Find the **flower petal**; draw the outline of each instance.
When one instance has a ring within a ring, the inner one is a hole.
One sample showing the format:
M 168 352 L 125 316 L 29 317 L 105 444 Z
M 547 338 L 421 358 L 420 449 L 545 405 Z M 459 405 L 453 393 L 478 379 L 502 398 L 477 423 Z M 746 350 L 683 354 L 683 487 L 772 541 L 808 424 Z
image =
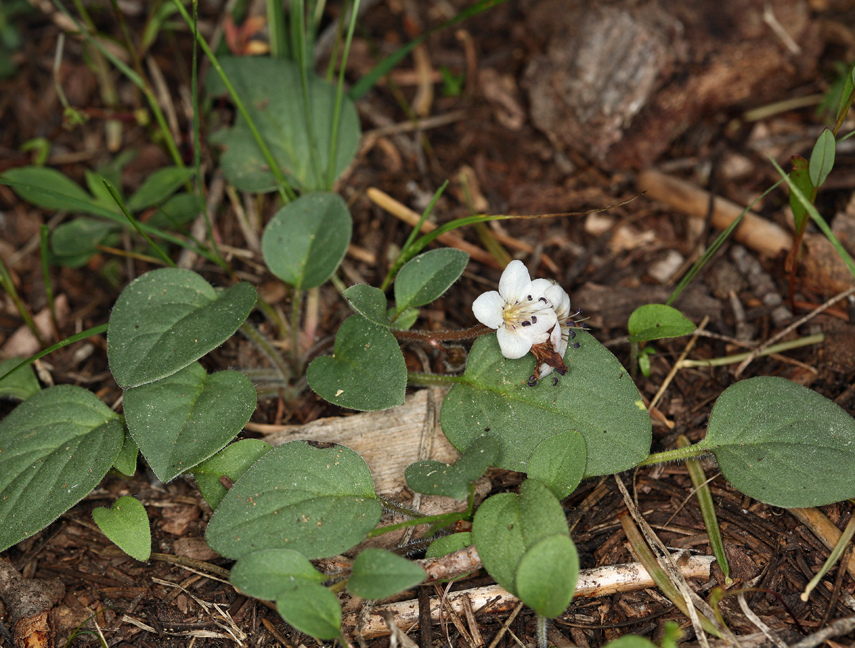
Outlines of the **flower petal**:
M 509 359 L 517 359 L 522 357 L 528 353 L 532 345 L 531 341 L 524 336 L 513 333 L 508 330 L 504 327 L 498 329 L 497 334 L 498 340 L 503 356 Z
M 479 296 L 474 302 L 472 307 L 473 313 L 480 322 L 488 327 L 496 329 L 503 323 L 503 309 L 505 301 L 497 291 L 489 291 Z
M 555 282 L 548 279 L 539 278 L 532 281 L 529 294 L 531 294 L 534 300 L 536 300 L 544 296 L 546 291 L 550 288 L 557 286 Z
M 565 290 L 560 285 L 554 284 L 547 288 L 544 294 L 545 298 L 549 301 L 560 318 L 566 318 L 569 314 L 571 304 L 569 296 Z
M 500 294 L 506 302 L 512 304 L 526 298 L 531 284 L 530 275 L 525 265 L 520 260 L 513 260 L 506 267 L 500 279 L 498 289 Z

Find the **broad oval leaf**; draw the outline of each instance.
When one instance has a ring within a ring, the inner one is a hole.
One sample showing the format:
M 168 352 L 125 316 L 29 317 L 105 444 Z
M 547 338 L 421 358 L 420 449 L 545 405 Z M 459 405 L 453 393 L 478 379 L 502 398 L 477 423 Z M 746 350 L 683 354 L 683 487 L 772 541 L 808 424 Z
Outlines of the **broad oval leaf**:
M 231 569 L 229 579 L 234 586 L 249 596 L 267 600 L 275 600 L 281 592 L 293 588 L 296 582 L 321 583 L 327 578 L 324 574 L 315 569 L 306 557 L 300 553 L 289 549 L 269 549 L 251 553 L 240 559 Z
M 151 552 L 151 532 L 148 518 L 145 508 L 141 502 L 132 496 L 123 496 L 116 501 L 111 508 L 102 507 L 94 509 L 92 513 L 94 521 L 105 535 L 123 551 L 138 561 L 144 562 L 149 559 Z
M 534 450 L 528 461 L 527 470 L 527 476 L 545 484 L 559 500 L 571 495 L 584 476 L 586 463 L 586 450 L 584 437 L 575 430 L 569 430 L 550 437 L 541 442 Z
M 535 359 L 531 354 L 516 361 L 503 358 L 495 335 L 482 336 L 474 343 L 464 374 L 443 401 L 441 416 L 442 429 L 452 444 L 460 450 L 486 431 L 500 442 L 500 451 L 494 466 L 525 473 L 528 459 L 539 443 L 568 429 L 576 429 L 584 437 L 587 450 L 586 476 L 611 474 L 632 468 L 648 456 L 652 437 L 650 418 L 636 387 L 617 359 L 595 339 L 584 331 L 577 331 L 575 339 L 580 348 L 570 348 L 564 356 L 569 371 L 554 384 L 550 378 L 530 388 L 527 383 L 534 371 Z
M 764 503 L 787 508 L 820 506 L 855 497 L 855 481 L 852 477 L 852 467 L 855 463 L 855 420 L 836 404 L 811 390 L 780 377 L 755 377 L 736 383 L 723 392 L 713 408 L 706 437 L 698 446 L 713 451 L 724 477 L 742 492 Z
M 167 200 L 170 196 L 195 175 L 195 169 L 172 166 L 158 169 L 144 181 L 142 185 L 126 202 L 126 208 L 131 212 L 136 212 L 160 204 Z
M 389 551 L 378 548 L 368 548 L 361 552 L 354 561 L 352 567 L 352 574 L 348 581 L 348 590 L 355 595 L 367 599 L 380 599 L 388 597 L 417 585 L 426 579 L 427 574 L 421 566 Z
M 0 423 L 0 521 L 0 552 L 41 530 L 91 492 L 109 470 L 122 446 L 124 433 L 119 417 L 88 390 L 73 385 L 60 385 L 40 391 L 23 402 Z
M 298 630 L 319 640 L 333 640 L 340 636 L 341 628 L 341 608 L 337 597 L 333 592 L 319 584 L 299 581 L 294 587 L 279 593 L 277 597 L 277 610 L 285 621 Z
M 223 291 L 217 291 L 197 273 L 184 269 L 164 268 L 147 273 L 130 283 L 118 298 L 109 320 L 107 352 L 110 368 L 119 386 L 125 389 L 149 383 L 174 374 L 221 344 L 232 335 L 245 320 L 255 303 L 257 295 L 254 287 L 247 283 L 239 283 Z
M 352 233 L 352 220 L 346 204 L 338 194 L 322 192 L 306 195 L 282 207 L 266 226 L 262 239 L 262 253 L 266 264 L 272 273 L 298 290 L 314 288 L 326 282 L 336 270 L 344 257 Z
M 630 342 L 636 342 L 676 337 L 692 334 L 696 327 L 693 322 L 684 316 L 678 309 L 662 304 L 647 304 L 636 309 L 630 316 L 628 323 L 628 330 L 630 334 Z
M 519 563 L 516 574 L 516 584 L 519 597 L 524 603 L 538 614 L 548 618 L 554 618 L 560 615 L 568 606 L 573 596 L 579 573 L 579 559 L 575 545 L 568 535 L 553 535 L 543 539 L 528 550 Z
M 224 371 L 208 375 L 200 364 L 195 362 L 180 371 L 164 379 L 126 390 L 124 394 L 124 411 L 129 431 L 152 470 L 161 481 L 166 482 L 212 456 L 232 440 L 249 420 L 256 405 L 256 389 L 245 375 L 235 371 Z
M 258 439 L 244 439 L 228 446 L 213 456 L 191 469 L 201 493 L 212 509 L 216 509 L 228 491 L 219 480 L 225 476 L 235 482 L 248 470 L 250 466 L 272 449 L 271 445 Z
M 340 326 L 335 339 L 334 355 L 315 359 L 308 368 L 307 377 L 310 386 L 320 396 L 333 404 L 357 410 L 381 410 L 404 404 L 407 375 L 406 365 L 398 343 L 388 329 L 372 323 L 359 315 L 353 315 Z
M 122 227 L 114 222 L 101 220 L 85 217 L 79 217 L 69 222 L 63 223 L 53 230 L 51 237 L 51 248 L 54 254 L 60 257 L 71 257 L 82 256 L 89 257 L 97 252 L 97 245 L 102 243 L 112 234 L 121 231 Z
M 326 189 L 330 147 L 335 109 L 336 87 L 311 74 L 307 78 L 312 132 L 307 128 L 299 66 L 296 62 L 282 58 L 262 57 L 221 57 L 220 62 L 225 73 L 242 99 L 262 138 L 289 181 L 303 193 Z M 275 190 L 276 182 L 243 117 L 238 114 L 233 128 L 216 132 L 211 140 L 226 147 L 220 161 L 223 171 L 230 182 L 241 191 L 257 193 Z M 333 177 L 337 178 L 349 165 L 357 150 L 360 136 L 359 120 L 353 102 L 345 97 L 341 109 Z M 225 94 L 225 86 L 213 69 L 206 80 L 208 94 Z
M 441 248 L 424 253 L 412 259 L 401 268 L 395 280 L 394 287 L 397 313 L 409 308 L 422 306 L 430 303 L 439 298 L 461 275 L 469 259 L 469 255 L 459 250 L 451 248 Z
M 812 151 L 809 163 L 809 173 L 811 182 L 814 188 L 818 188 L 824 183 L 834 164 L 835 159 L 836 147 L 835 137 L 831 130 L 826 127 L 820 134 Z
M 358 454 L 340 444 L 319 449 L 302 440 L 285 444 L 269 452 L 254 464 L 238 481 L 228 493 L 212 517 L 206 532 L 207 543 L 221 555 L 235 559 L 263 549 L 282 548 L 298 551 L 310 559 L 332 556 L 358 544 L 380 519 L 381 508 L 368 467 Z
M 364 284 L 358 284 L 348 288 L 342 293 L 351 307 L 358 313 L 371 322 L 380 326 L 391 327 L 392 324 L 387 315 L 387 301 L 386 296 L 380 289 Z
M 205 207 L 204 201 L 198 195 L 187 193 L 181 193 L 171 197 L 148 219 L 147 224 L 154 228 L 176 228 L 189 222 L 204 211 Z
M 405 477 L 408 486 L 413 490 L 420 493 L 445 496 L 464 501 L 468 498 L 470 485 L 483 475 L 492 463 L 498 452 L 498 443 L 489 436 L 482 436 L 474 441 L 453 464 L 430 460 L 413 463 L 406 468 Z

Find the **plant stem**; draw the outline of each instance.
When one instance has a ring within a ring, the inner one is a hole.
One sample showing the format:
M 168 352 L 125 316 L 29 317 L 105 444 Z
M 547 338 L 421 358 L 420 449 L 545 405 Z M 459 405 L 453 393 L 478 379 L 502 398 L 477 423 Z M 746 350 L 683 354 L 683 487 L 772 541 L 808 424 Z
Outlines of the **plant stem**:
M 433 344 L 437 342 L 456 341 L 472 339 L 491 332 L 494 330 L 484 325 L 480 324 L 470 328 L 458 331 L 397 330 L 391 331 L 396 338 L 400 340 L 417 340 Z
M 14 285 L 12 278 L 4 261 L 0 257 L 0 285 L 12 299 L 21 317 L 36 339 L 40 347 L 44 347 L 45 343 L 35 323 L 26 306 L 20 297 Z
M 536 627 L 538 644 L 538 648 L 548 648 L 547 631 L 547 618 L 539 613 L 536 617 Z
M 432 374 L 420 372 L 408 372 L 407 377 L 407 381 L 409 385 L 446 387 L 451 384 L 463 382 L 462 377 L 456 376 L 437 374 Z
M 296 375 L 302 375 L 302 355 L 300 347 L 300 316 L 302 297 L 302 290 L 295 286 L 292 301 L 292 308 L 290 332 L 291 342 L 292 361 Z
M 684 360 L 680 362 L 680 368 L 693 367 L 707 367 L 722 366 L 739 363 L 750 356 L 752 352 L 746 352 L 729 356 L 707 360 Z M 758 356 L 764 356 L 818 343 L 822 342 L 824 338 L 824 334 L 817 334 L 777 344 L 763 350 Z
M 639 463 L 637 467 L 672 461 L 683 461 L 687 459 L 696 458 L 711 454 L 710 450 L 701 446 L 702 442 L 691 446 L 662 452 L 649 455 L 646 459 Z
M 327 188 L 332 191 L 335 177 L 337 149 L 344 90 L 344 74 L 351 44 L 360 3 L 360 0 L 352 0 L 350 10 L 350 18 L 340 67 L 335 99 L 328 165 Z

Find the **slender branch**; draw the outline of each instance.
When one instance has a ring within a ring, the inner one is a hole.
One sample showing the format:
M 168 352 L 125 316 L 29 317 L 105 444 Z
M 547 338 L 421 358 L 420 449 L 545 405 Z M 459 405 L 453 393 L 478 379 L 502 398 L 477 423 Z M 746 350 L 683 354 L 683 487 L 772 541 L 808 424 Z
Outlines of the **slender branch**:
M 439 342 L 467 340 L 472 339 L 491 332 L 494 330 L 484 325 L 480 324 L 470 328 L 458 331 L 395 330 L 391 331 L 396 338 L 400 340 L 417 340 L 426 342 L 433 345 Z

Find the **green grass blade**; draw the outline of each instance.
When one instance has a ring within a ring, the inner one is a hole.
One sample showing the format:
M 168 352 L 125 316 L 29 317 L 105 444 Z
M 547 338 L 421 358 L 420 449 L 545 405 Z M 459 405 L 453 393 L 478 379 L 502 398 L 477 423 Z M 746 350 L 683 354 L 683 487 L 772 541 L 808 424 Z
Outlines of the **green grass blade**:
M 344 94 L 344 75 L 351 45 L 360 4 L 360 0 L 355 0 L 351 3 L 350 12 L 350 18 L 338 76 L 330 142 L 329 163 L 327 181 L 328 188 L 332 190 L 335 178 L 336 157 L 340 124 L 340 117 Z
M 176 267 L 176 265 L 172 260 L 144 231 L 140 226 L 139 222 L 135 219 L 127 209 L 123 201 L 113 186 L 105 180 L 102 180 L 103 184 L 125 216 L 130 223 L 158 254 L 164 260 L 166 264 L 172 267 Z

